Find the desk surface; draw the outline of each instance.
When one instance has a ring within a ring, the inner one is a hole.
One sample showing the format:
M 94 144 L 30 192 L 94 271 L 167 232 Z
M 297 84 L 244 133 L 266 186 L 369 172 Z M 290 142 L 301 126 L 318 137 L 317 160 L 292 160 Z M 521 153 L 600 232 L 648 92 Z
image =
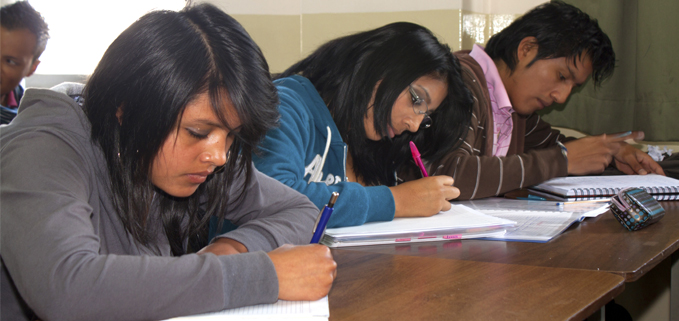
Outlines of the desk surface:
M 576 224 L 560 235 L 546 243 L 513 242 L 478 240 L 467 240 L 457 241 L 352 247 L 344 249 L 366 252 L 431 257 L 471 261 L 501 263 L 548 267 L 567 268 L 610 272 L 623 276 L 627 282 L 636 281 L 679 248 L 679 201 L 661 202 L 666 211 L 665 217 L 658 222 L 641 230 L 632 232 L 626 230 L 609 211 L 596 218 L 590 218 Z
M 382 254 L 345 250 L 332 250 L 338 265 L 338 274 L 329 295 L 330 320 L 423 320 L 458 319 L 491 320 L 520 319 L 548 320 L 585 319 L 624 290 L 624 279 L 620 276 L 603 272 L 454 260 Z

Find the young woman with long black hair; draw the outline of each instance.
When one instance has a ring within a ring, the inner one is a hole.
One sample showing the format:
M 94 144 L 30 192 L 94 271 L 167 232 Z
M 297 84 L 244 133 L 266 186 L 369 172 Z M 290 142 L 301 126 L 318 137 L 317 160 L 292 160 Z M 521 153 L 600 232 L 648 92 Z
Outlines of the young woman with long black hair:
M 309 243 L 317 209 L 304 196 L 257 171 L 251 164 L 251 150 L 276 120 L 277 94 L 262 53 L 245 31 L 233 18 L 205 3 L 179 12 L 160 11 L 149 13 L 130 26 L 110 46 L 84 88 L 70 83 L 48 90 L 28 89 L 17 116 L 9 126 L 0 127 L 2 182 L 0 189 L 2 220 L 2 320 L 155 320 L 285 299 L 292 300 L 314 300 L 327 295 L 337 267 L 327 247 L 319 245 L 282 246 Z M 212 215 L 240 226 L 207 244 L 208 221 Z
M 460 195 L 450 176 L 434 176 L 398 185 L 395 170 L 405 162 L 412 161 L 408 145 L 411 140 L 421 147 L 424 139 L 438 138 L 421 151 L 424 157 L 431 157 L 456 145 L 467 129 L 471 111 L 471 97 L 461 80 L 459 64 L 448 46 L 440 43 L 430 31 L 419 25 L 402 22 L 332 40 L 278 76 L 275 82 L 281 101 L 279 108 L 281 119 L 278 127 L 269 131 L 254 158 L 255 166 L 266 174 L 305 194 L 320 208 L 326 203 L 334 190 L 340 193 L 329 223 L 330 227 L 358 225 L 372 221 L 385 221 L 408 216 L 429 216 L 450 208 L 449 200 Z M 435 132 L 426 129 L 432 122 L 445 121 L 448 126 L 439 126 Z

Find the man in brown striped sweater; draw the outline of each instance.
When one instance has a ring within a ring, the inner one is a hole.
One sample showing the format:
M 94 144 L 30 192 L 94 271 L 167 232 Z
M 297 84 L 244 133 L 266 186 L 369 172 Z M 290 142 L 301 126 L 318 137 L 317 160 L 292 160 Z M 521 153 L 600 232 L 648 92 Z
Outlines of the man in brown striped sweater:
M 626 134 L 593 136 L 580 139 L 568 138 L 542 120 L 535 112 L 552 104 L 565 102 L 574 87 L 579 87 L 591 76 L 596 87 L 614 71 L 615 55 L 608 36 L 599 28 L 597 21 L 573 6 L 557 1 L 543 4 L 533 9 L 491 38 L 485 48 L 475 45 L 473 50 L 456 52 L 456 56 L 460 61 L 464 82 L 474 96 L 473 114 L 467 136 L 460 146 L 440 159 L 432 161 L 429 165 L 430 172 L 453 176 L 461 194 L 458 199 L 474 199 L 503 194 L 512 190 L 533 185 L 554 177 L 600 173 L 611 163 L 626 174 L 664 173 L 661 167 L 646 154 L 624 142 L 625 138 L 643 139 L 643 132 L 631 132 Z M 418 171 L 408 168 L 400 173 L 408 180 Z

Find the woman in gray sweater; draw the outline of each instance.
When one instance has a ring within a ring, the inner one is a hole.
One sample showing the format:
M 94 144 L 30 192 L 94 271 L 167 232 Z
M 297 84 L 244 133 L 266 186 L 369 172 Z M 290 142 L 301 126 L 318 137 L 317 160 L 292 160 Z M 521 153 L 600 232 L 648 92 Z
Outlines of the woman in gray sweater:
M 261 51 L 237 22 L 211 5 L 200 5 L 177 12 L 156 11 L 143 16 L 120 35 L 108 49 L 85 87 L 69 83 L 49 90 L 28 89 L 16 118 L 9 126 L 0 126 L 0 162 L 2 177 L 0 189 L 2 280 L 2 320 L 137 320 L 160 319 L 280 300 L 313 300 L 328 295 L 337 267 L 327 247 L 316 245 L 292 246 L 283 244 L 308 244 L 317 209 L 307 198 L 257 171 L 251 164 L 252 149 L 277 119 L 277 96 Z M 240 226 L 208 243 L 207 223 L 214 216 Z

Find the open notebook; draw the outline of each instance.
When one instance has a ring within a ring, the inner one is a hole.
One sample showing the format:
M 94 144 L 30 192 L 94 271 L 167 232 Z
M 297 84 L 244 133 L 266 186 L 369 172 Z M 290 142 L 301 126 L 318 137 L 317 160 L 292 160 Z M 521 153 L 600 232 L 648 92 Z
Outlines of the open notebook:
M 281 320 L 320 321 L 329 319 L 329 304 L 327 296 L 317 301 L 291 301 L 279 300 L 272 304 L 263 304 L 232 309 L 215 312 L 175 318 L 165 321 L 216 321 L 239 320 Z
M 488 198 L 479 200 L 458 201 L 461 203 L 485 214 L 510 220 L 517 221 L 516 225 L 508 229 L 504 235 L 486 238 L 492 240 L 538 242 L 547 242 L 560 234 L 572 225 L 588 217 L 595 217 L 608 211 L 608 203 L 579 203 L 558 206 L 556 202 L 546 201 L 538 201 L 518 200 L 499 198 Z
M 664 176 L 652 174 L 646 175 L 622 175 L 600 176 L 575 176 L 556 178 L 549 180 L 531 187 L 531 191 L 545 192 L 549 194 L 539 196 L 545 196 L 564 201 L 575 201 L 611 197 L 621 190 L 630 187 L 637 187 L 643 189 L 657 200 L 675 200 L 679 199 L 679 180 Z
M 335 228 L 327 229 L 321 243 L 331 247 L 338 247 L 408 242 L 418 242 L 498 236 L 504 234 L 506 228 L 513 226 L 516 222 L 487 215 L 462 205 L 452 205 L 451 209 L 429 217 L 407 218 L 398 218 L 388 222 L 372 222 L 359 226 Z

